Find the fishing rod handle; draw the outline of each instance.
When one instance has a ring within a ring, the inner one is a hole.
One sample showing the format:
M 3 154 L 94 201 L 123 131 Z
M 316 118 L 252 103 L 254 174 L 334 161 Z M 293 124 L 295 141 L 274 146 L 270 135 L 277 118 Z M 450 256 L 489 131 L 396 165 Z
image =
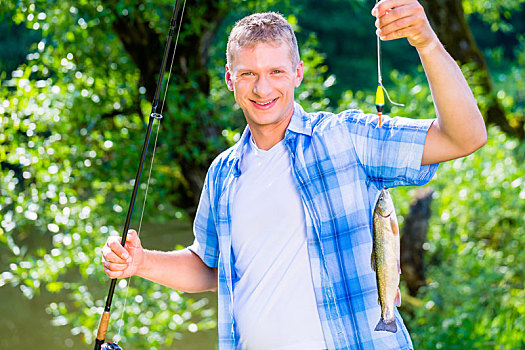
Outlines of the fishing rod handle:
M 110 316 L 110 312 L 106 311 L 104 311 L 101 317 L 99 324 L 95 345 L 95 350 L 99 350 L 101 349 L 101 345 L 104 343 L 107 330 L 109 324 Z

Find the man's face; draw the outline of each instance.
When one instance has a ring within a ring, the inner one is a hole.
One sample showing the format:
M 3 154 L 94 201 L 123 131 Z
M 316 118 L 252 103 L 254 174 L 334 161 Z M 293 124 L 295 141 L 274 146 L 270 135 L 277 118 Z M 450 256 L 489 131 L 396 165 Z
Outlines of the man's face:
M 234 52 L 231 67 L 226 67 L 226 74 L 225 79 L 229 90 L 234 92 L 234 96 L 237 103 L 242 109 L 251 128 L 265 128 L 265 126 L 281 126 L 282 132 L 286 128 L 293 113 L 294 89 L 300 85 L 303 77 L 303 66 L 302 61 L 294 68 L 290 55 L 290 50 L 286 43 L 277 42 L 273 43 L 260 43 L 252 47 L 237 48 Z

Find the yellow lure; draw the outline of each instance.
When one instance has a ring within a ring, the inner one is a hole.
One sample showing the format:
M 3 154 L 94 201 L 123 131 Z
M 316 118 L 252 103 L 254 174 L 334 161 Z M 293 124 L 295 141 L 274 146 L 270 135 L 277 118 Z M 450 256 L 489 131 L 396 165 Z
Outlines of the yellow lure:
M 379 83 L 376 92 L 376 96 L 375 103 L 379 118 L 379 122 L 378 127 L 382 127 L 382 113 L 385 102 L 384 98 L 383 87 Z

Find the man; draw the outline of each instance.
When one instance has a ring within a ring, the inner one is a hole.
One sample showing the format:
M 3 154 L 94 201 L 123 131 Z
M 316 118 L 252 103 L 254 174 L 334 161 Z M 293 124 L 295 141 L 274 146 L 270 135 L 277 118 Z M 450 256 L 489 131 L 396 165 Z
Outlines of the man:
M 434 175 L 438 163 L 470 154 L 486 143 L 486 130 L 475 100 L 459 68 L 440 43 L 430 26 L 423 9 L 416 0 L 384 0 L 374 7 L 372 13 L 376 18 L 377 33 L 383 41 L 406 37 L 418 52 L 429 81 L 436 108 L 437 120 L 421 120 L 387 117 L 380 129 L 376 116 L 352 110 L 335 115 L 324 113 L 308 114 L 294 100 L 294 90 L 303 80 L 303 68 L 292 27 L 276 13 L 255 14 L 240 20 L 230 34 L 227 50 L 226 83 L 244 113 L 248 126 L 237 144 L 217 157 L 208 171 L 194 225 L 195 240 L 192 246 L 179 251 L 161 252 L 144 250 L 135 232 L 131 230 L 124 250 L 117 238 L 110 238 L 103 250 L 105 272 L 112 278 L 122 278 L 135 274 L 181 291 L 196 292 L 219 289 L 219 349 L 411 349 L 413 344 L 396 310 L 396 321 L 401 326 L 396 333 L 373 331 L 380 316 L 374 272 L 370 268 L 372 212 L 380 191 L 384 187 L 425 184 Z

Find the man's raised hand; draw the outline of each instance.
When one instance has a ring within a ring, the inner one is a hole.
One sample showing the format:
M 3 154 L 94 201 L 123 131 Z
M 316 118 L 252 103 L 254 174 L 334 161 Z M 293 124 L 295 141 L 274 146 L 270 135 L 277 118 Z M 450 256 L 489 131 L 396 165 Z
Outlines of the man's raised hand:
M 392 40 L 406 37 L 411 45 L 420 50 L 429 49 L 434 46 L 439 42 L 437 36 L 431 27 L 427 17 L 423 8 L 417 0 L 381 0 L 372 10 L 372 15 L 376 17 L 377 34 L 383 41 Z

